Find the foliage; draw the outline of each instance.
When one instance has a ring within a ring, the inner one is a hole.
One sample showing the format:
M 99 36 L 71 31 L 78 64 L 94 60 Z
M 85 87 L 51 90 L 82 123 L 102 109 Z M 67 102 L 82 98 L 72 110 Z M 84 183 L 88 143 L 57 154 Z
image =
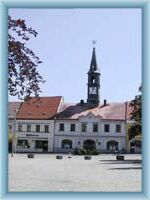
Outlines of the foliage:
M 135 137 L 136 135 L 140 135 L 142 132 L 142 95 L 140 94 L 136 96 L 135 99 L 130 102 L 130 106 L 134 109 L 133 110 L 131 114 L 131 120 L 135 121 L 134 122 L 134 124 L 130 126 L 129 131 L 129 139 L 131 139 Z M 139 89 L 140 93 L 141 91 L 141 86 Z
M 37 37 L 37 32 L 31 28 L 27 28 L 25 21 L 20 19 L 14 20 L 9 15 L 8 20 L 8 27 L 9 31 L 8 36 L 8 88 L 10 95 L 14 96 L 18 96 L 19 99 L 27 98 L 28 97 L 32 94 L 36 95 L 34 96 L 39 96 L 40 90 L 40 83 L 44 83 L 44 81 L 42 77 L 39 73 L 37 69 L 38 65 L 42 62 L 40 60 L 31 49 L 26 46 L 26 42 L 30 39 L 30 35 L 31 36 Z
M 9 132 L 8 135 L 8 142 L 12 142 L 12 138 L 13 138 L 12 132 Z
M 74 153 L 74 155 L 97 155 L 100 153 L 96 150 L 89 150 L 77 148 L 75 148 Z

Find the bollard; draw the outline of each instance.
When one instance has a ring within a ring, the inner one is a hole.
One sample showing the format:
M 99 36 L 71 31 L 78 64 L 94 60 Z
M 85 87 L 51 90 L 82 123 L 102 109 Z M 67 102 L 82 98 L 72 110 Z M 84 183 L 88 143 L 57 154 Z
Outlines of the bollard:
M 57 154 L 56 159 L 62 159 L 64 157 L 60 155 L 58 155 Z
M 124 160 L 124 156 L 122 155 L 117 155 L 116 158 L 116 160 Z
M 84 156 L 84 159 L 87 160 L 91 160 L 91 156 Z
M 34 154 L 28 154 L 27 157 L 30 158 L 34 158 Z

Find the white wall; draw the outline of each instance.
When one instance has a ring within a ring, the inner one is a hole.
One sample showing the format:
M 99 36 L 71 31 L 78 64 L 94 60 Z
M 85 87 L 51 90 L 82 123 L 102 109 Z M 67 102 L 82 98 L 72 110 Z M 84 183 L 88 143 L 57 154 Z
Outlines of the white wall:
M 79 120 L 56 120 L 55 123 L 55 135 L 54 144 L 55 148 L 61 148 L 61 141 L 65 139 L 71 139 L 73 142 L 73 148 L 78 147 L 79 147 L 78 142 L 79 141 L 81 141 L 81 143 L 80 147 L 82 147 L 83 141 L 90 139 L 94 141 L 95 141 L 97 149 L 100 150 L 106 150 L 106 146 L 108 141 L 113 140 L 117 141 L 119 144 L 119 149 L 125 148 L 125 144 L 126 130 L 125 123 L 124 121 L 108 120 L 102 120 L 99 118 L 92 115 L 87 115 L 89 116 L 79 118 Z M 87 123 L 87 132 L 81 132 L 82 123 L 85 122 Z M 72 123 L 76 124 L 76 130 L 75 132 L 71 132 L 70 129 L 70 124 Z M 104 132 L 104 124 L 109 124 L 110 126 L 110 130 L 107 134 L 107 132 Z M 93 132 L 93 123 L 94 123 L 97 122 L 98 124 L 98 132 Z M 116 124 L 121 124 L 121 133 L 116 133 Z M 59 131 L 59 125 L 60 123 L 64 123 L 64 131 Z M 99 146 L 99 142 L 101 143 Z
M 37 140 L 43 140 L 48 141 L 48 152 L 53 152 L 53 144 L 54 126 L 54 121 L 52 120 L 17 120 L 16 125 L 16 138 L 19 139 L 26 139 L 30 141 L 32 141 L 31 144 L 30 150 L 33 151 L 35 150 L 35 145 L 34 141 Z M 47 125 L 49 126 L 49 131 L 47 134 L 44 130 L 44 126 Z M 29 132 L 27 132 L 27 124 L 30 124 L 31 126 L 31 131 Z M 19 132 L 18 129 L 18 125 L 21 124 L 22 124 L 22 132 Z M 36 125 L 40 125 L 40 132 L 36 132 Z

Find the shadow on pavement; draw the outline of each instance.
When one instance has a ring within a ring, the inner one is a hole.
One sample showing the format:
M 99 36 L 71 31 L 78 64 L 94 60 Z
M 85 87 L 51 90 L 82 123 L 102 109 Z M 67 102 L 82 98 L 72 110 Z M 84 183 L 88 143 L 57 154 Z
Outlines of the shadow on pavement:
M 141 164 L 142 162 L 142 160 L 136 159 L 137 160 L 133 160 L 127 159 L 129 160 L 119 160 L 121 161 L 117 160 L 101 160 L 99 161 L 103 163 L 101 164 Z
M 107 170 L 128 170 L 132 169 L 137 170 L 141 170 L 143 168 L 141 167 L 129 167 L 125 168 L 111 168 Z

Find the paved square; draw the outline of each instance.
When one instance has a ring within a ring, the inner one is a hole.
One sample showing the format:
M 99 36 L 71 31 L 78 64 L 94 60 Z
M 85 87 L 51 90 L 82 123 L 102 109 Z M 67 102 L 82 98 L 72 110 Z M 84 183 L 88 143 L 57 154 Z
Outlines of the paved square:
M 92 156 L 92 160 L 84 160 L 84 156 L 72 156 L 68 159 L 68 155 L 63 155 L 63 159 L 61 160 L 56 159 L 56 154 L 35 154 L 34 159 L 30 158 L 31 159 L 27 158 L 27 154 L 15 154 L 12 158 L 9 154 L 9 191 L 74 191 L 96 191 L 101 192 L 105 191 L 118 192 L 118 191 L 125 192 L 131 191 L 132 192 L 139 192 L 142 190 L 141 185 L 142 181 L 141 164 L 141 155 L 125 155 L 125 161 L 116 161 L 115 155 L 104 155 Z

